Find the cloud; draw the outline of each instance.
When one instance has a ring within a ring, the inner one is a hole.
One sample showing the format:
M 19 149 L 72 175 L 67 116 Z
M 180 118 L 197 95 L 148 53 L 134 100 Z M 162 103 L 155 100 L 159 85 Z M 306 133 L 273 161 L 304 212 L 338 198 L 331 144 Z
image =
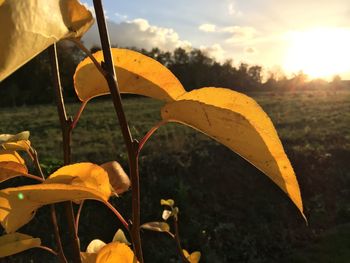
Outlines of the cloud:
M 251 47 L 246 47 L 244 50 L 245 53 L 252 54 L 256 53 L 257 51 L 255 48 Z
M 219 31 L 224 32 L 232 34 L 226 41 L 228 43 L 237 43 L 244 42 L 250 40 L 251 40 L 256 36 L 257 32 L 255 28 L 248 26 L 232 26 L 228 27 L 224 27 Z
M 192 46 L 190 42 L 185 40 L 180 39 L 179 35 L 172 28 L 160 27 L 154 25 L 150 25 L 147 19 L 139 18 L 129 21 L 124 21 L 117 23 L 108 20 L 107 24 L 110 37 L 110 41 L 112 45 L 117 45 L 121 47 L 132 47 L 150 49 L 154 47 L 160 48 L 161 50 L 170 51 L 178 47 L 188 48 L 188 47 Z M 97 27 L 95 23 L 94 26 L 87 32 L 83 38 L 85 45 L 89 48 L 95 45 L 100 45 L 99 40 Z
M 119 19 L 121 20 L 125 20 L 129 17 L 127 15 L 121 14 L 117 12 L 113 14 Z
M 201 24 L 198 28 L 200 31 L 209 32 L 215 32 L 216 30 L 216 25 L 212 24 L 206 23 L 205 24 Z
M 241 16 L 244 14 L 241 11 L 236 8 L 236 4 L 232 1 L 229 1 L 228 7 L 228 11 L 229 15 Z
M 223 62 L 225 59 L 225 51 L 221 46 L 221 45 L 216 43 L 211 46 L 207 47 L 208 46 L 200 46 L 200 50 L 207 54 L 209 57 L 213 58 L 218 61 L 221 62 Z

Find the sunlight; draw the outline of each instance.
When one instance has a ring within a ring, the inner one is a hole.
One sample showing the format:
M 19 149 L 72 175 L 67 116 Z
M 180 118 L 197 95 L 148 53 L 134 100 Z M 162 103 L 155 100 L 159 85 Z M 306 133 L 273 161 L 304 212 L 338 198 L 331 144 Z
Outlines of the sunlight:
M 288 38 L 290 42 L 284 63 L 285 69 L 290 72 L 297 72 L 301 70 L 312 78 L 329 78 L 335 75 L 350 71 L 350 30 L 342 28 L 317 28 L 311 30 L 288 33 Z

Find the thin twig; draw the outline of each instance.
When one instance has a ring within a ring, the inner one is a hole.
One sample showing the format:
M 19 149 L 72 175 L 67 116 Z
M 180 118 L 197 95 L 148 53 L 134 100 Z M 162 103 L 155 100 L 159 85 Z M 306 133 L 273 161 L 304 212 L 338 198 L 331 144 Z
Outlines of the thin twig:
M 137 259 L 142 263 L 143 263 L 143 259 L 140 234 L 140 192 L 138 168 L 138 141 L 133 140 L 123 109 L 120 92 L 119 92 L 111 50 L 107 28 L 102 4 L 101 0 L 93 0 L 100 37 L 104 59 L 104 63 L 101 63 L 103 69 L 106 73 L 105 78 L 108 84 L 109 88 L 117 115 L 128 154 L 130 175 L 131 176 L 132 194 L 132 226 L 130 230 L 134 249 Z
M 106 73 L 101 66 L 101 65 L 91 53 L 83 44 L 79 39 L 74 38 L 69 40 L 73 41 L 76 44 L 78 48 L 84 52 L 92 61 L 95 65 L 97 69 L 101 72 L 102 75 L 105 75 Z
M 103 202 L 117 217 L 128 231 L 129 229 L 129 225 L 122 215 L 121 215 L 115 207 L 108 202 Z
M 64 164 L 66 165 L 71 162 L 71 134 L 72 130 L 71 127 L 72 119 L 67 117 L 64 101 L 62 92 L 57 55 L 56 44 L 49 47 L 49 55 L 51 64 L 52 74 L 54 86 L 56 93 L 58 115 L 59 117 L 62 133 L 63 144 L 63 148 Z M 72 201 L 67 201 L 69 202 L 64 202 L 64 204 L 68 226 L 70 237 L 71 242 L 71 246 L 73 253 L 73 261 L 77 263 L 81 263 L 80 250 L 79 238 L 76 234 L 75 226 L 75 222 Z
M 64 253 L 60 236 L 55 207 L 56 206 L 52 204 L 51 206 L 50 204 L 51 220 L 53 225 L 55 238 L 56 244 L 58 249 L 58 253 L 57 254 L 59 258 L 61 263 L 67 263 L 67 260 L 64 254 Z M 35 149 L 31 147 L 29 149 L 30 154 L 32 157 L 35 166 L 42 178 L 36 177 L 43 181 L 45 181 L 45 177 L 40 164 L 38 155 Z M 25 176 L 29 177 L 29 174 Z
M 159 122 L 149 130 L 146 134 L 140 141 L 138 147 L 138 152 L 139 154 L 145 144 L 148 140 L 157 130 L 159 128 L 163 125 L 167 123 L 169 121 L 161 121 Z
M 78 235 L 79 229 L 79 224 L 80 216 L 82 209 L 82 208 L 84 204 L 84 200 L 82 200 L 79 206 L 75 220 L 75 223 L 76 235 Z
M 23 176 L 29 178 L 40 182 L 44 182 L 44 179 L 41 178 L 35 175 L 33 175 L 26 173 L 28 174 L 22 174 Z
M 58 253 L 52 249 L 48 247 L 44 246 L 39 246 L 36 248 L 39 248 L 49 252 L 56 256 L 58 256 Z
M 178 225 L 178 220 L 177 216 L 175 216 L 173 217 L 174 229 L 175 233 L 174 238 L 176 242 L 178 253 L 179 253 L 181 257 L 183 262 L 188 263 L 190 263 L 189 262 L 185 256 L 183 252 L 183 250 L 181 244 L 179 232 Z
M 73 120 L 71 124 L 71 129 L 73 130 L 76 126 L 78 122 L 85 107 L 88 101 L 83 101 L 81 105 Z

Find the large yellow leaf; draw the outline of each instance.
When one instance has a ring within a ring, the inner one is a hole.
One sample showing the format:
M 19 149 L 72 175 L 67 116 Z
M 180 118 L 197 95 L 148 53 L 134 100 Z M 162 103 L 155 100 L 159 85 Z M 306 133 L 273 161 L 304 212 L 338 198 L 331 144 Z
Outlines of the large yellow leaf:
M 185 92 L 184 88 L 176 77 L 164 66 L 155 60 L 135 51 L 124 49 L 112 48 L 112 53 L 120 92 L 125 93 L 139 94 L 161 100 L 172 101 Z M 97 70 L 90 58 L 85 58 L 77 67 L 74 77 L 74 84 L 77 95 L 81 101 L 87 101 L 94 97 L 106 94 L 109 94 L 109 89 L 106 81 L 102 74 Z M 103 60 L 103 54 L 101 50 L 92 55 L 100 62 Z
M 7 180 L 18 176 L 27 174 L 29 172 L 28 171 L 27 167 L 23 164 L 16 162 L 11 161 L 8 161 L 4 162 L 0 162 L 0 183 Z
M 52 174 L 45 180 L 44 184 L 67 184 L 80 186 L 84 186 L 98 191 L 103 195 L 106 200 L 111 196 L 111 186 L 109 182 L 109 178 L 107 172 L 101 167 L 95 164 L 91 163 L 75 163 L 77 164 L 68 165 L 61 168 Z
M 81 252 L 80 254 L 82 262 L 83 263 L 96 263 L 97 253 L 93 253 Z
M 9 233 L 15 232 L 16 230 L 30 221 L 34 215 L 36 210 L 42 206 L 49 204 L 72 200 L 79 200 L 90 199 L 99 200 L 103 202 L 107 201 L 106 197 L 98 191 L 90 188 L 75 185 L 57 184 L 38 184 L 36 185 L 31 185 L 5 189 L 0 191 L 0 221 L 6 232 Z
M 21 157 L 16 151 L 10 150 L 0 150 L 0 162 L 5 162 L 9 161 L 16 162 L 22 164 L 24 164 L 25 163 L 23 159 Z
M 28 235 L 19 233 L 11 233 L 13 234 L 8 234 L 1 236 L 0 237 L 0 258 L 8 256 L 27 250 L 31 248 L 37 247 L 41 245 L 41 241 L 40 238 L 34 238 Z
M 0 82 L 17 69 L 49 46 L 58 41 L 65 38 L 80 37 L 92 25 L 93 21 L 92 15 L 85 7 L 76 0 L 38 0 L 34 1 L 22 0 L 6 0 L 0 7 L 0 23 L 1 27 L 0 56 Z
M 208 135 L 240 155 L 264 173 L 284 191 L 291 199 L 303 215 L 303 208 L 301 196 L 297 180 L 294 172 L 289 160 L 284 151 L 283 147 L 275 129 L 270 119 L 260 106 L 251 98 L 231 90 L 220 88 L 202 88 L 187 93 L 179 97 L 177 101 L 165 105 L 162 109 L 162 118 L 165 120 L 183 123 L 196 129 Z
M 117 242 L 113 242 L 113 243 L 108 244 L 105 246 L 98 252 L 97 256 L 96 263 L 116 263 L 114 262 L 123 263 L 129 263 L 138 262 L 135 257 L 133 252 L 126 244 Z M 134 259 L 135 258 L 135 262 Z

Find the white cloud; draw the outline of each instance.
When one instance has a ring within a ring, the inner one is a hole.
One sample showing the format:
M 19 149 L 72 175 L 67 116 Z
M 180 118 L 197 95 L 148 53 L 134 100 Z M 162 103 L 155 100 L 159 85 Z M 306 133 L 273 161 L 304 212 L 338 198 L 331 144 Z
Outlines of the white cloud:
M 108 19 L 107 24 L 110 37 L 110 41 L 112 45 L 117 45 L 123 47 L 133 47 L 149 49 L 157 47 L 165 51 L 170 51 L 178 47 L 187 48 L 191 46 L 191 42 L 180 39 L 179 35 L 172 28 L 160 27 L 154 25 L 150 25 L 147 19 L 139 18 L 129 21 L 125 21 L 118 23 L 112 22 Z M 90 48 L 95 45 L 100 45 L 99 42 L 98 32 L 96 24 L 84 35 L 83 40 L 86 46 Z
M 216 25 L 212 24 L 206 23 L 205 24 L 201 24 L 198 28 L 200 31 L 209 32 L 215 32 L 216 30 Z
M 117 12 L 113 14 L 119 19 L 121 20 L 125 20 L 129 17 L 127 15 L 121 14 Z
M 227 43 L 237 43 L 244 42 L 250 40 L 251 40 L 256 36 L 257 32 L 255 28 L 247 26 L 231 26 L 229 27 L 225 27 L 220 30 L 222 32 L 230 33 L 233 35 L 227 39 L 226 40 Z
M 242 11 L 238 10 L 235 3 L 233 1 L 229 1 L 228 7 L 228 11 L 229 15 L 241 16 L 243 15 Z
M 207 47 L 208 46 L 200 46 L 200 50 L 207 54 L 209 57 L 213 58 L 218 61 L 221 62 L 223 62 L 225 59 L 225 51 L 221 46 L 221 45 L 216 43 L 211 46 Z

